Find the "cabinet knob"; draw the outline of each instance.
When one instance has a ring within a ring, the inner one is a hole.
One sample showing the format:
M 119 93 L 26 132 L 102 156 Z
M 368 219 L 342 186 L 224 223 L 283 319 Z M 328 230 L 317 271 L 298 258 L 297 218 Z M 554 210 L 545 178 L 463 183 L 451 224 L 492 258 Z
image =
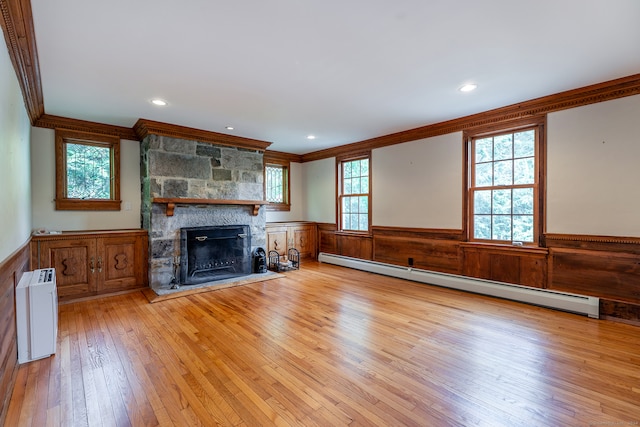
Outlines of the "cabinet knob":
M 91 257 L 90 260 L 90 270 L 92 274 L 95 272 L 95 261 L 94 257 Z
M 102 258 L 100 257 L 98 257 L 97 264 L 98 272 L 102 272 Z

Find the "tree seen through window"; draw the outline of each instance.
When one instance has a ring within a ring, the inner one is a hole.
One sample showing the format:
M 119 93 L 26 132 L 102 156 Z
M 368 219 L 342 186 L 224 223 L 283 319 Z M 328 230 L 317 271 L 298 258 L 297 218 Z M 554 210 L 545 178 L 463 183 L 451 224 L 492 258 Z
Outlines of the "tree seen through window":
M 473 239 L 512 242 L 533 243 L 535 238 L 535 206 L 537 181 L 536 176 L 536 129 L 530 129 L 522 131 L 473 139 L 472 144 L 473 167 L 472 172 L 471 196 Z
M 85 144 L 67 143 L 66 148 L 67 184 L 67 197 L 74 199 L 109 199 L 111 196 L 111 163 L 110 148 Z

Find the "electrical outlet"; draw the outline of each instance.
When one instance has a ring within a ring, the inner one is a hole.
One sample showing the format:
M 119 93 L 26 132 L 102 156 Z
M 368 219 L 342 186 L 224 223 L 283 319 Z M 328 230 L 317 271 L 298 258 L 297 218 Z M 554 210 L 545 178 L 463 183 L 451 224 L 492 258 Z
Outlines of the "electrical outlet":
M 124 202 L 124 210 L 126 211 L 130 211 L 132 210 L 132 206 L 131 202 Z

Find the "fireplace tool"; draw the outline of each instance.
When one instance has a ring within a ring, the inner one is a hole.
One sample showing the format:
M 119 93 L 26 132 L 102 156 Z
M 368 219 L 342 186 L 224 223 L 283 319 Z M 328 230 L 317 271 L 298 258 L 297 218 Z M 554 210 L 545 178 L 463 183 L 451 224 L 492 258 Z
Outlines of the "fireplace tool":
M 171 279 L 170 284 L 171 285 L 170 289 L 178 289 L 180 288 L 180 284 L 178 278 L 178 270 L 180 266 L 180 257 L 178 256 L 174 256 L 173 259 L 173 275 Z

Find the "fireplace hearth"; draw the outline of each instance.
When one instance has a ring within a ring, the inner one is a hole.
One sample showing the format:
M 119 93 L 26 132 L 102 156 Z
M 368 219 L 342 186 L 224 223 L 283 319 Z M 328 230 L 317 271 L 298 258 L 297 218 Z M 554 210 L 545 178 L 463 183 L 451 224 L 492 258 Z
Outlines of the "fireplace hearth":
M 252 270 L 251 232 L 249 225 L 225 225 L 223 226 L 188 227 L 180 228 L 180 285 L 192 285 L 251 274 Z

